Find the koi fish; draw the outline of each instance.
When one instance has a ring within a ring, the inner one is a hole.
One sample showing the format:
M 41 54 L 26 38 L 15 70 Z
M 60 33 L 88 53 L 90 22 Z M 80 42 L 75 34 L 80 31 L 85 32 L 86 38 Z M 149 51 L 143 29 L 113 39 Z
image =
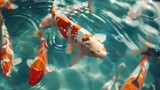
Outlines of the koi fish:
M 14 4 L 13 5 L 14 0 L 0 0 L 0 10 L 7 9 L 11 10 L 12 9 L 17 9 L 18 7 L 18 5 Z
M 153 0 L 147 0 L 145 1 L 136 1 L 136 3 L 132 6 L 134 7 L 131 7 L 126 18 L 129 19 L 136 19 L 137 17 L 144 16 L 142 13 L 144 9 L 147 9 L 148 3 Z
M 12 44 L 11 44 L 9 35 L 6 27 L 3 21 L 1 22 L 3 22 L 1 27 L 2 35 L 2 42 L 0 54 L 0 62 L 3 73 L 5 76 L 10 76 L 10 74 L 12 70 L 13 65 L 15 65 L 20 63 L 23 61 L 19 58 L 15 59 L 17 60 L 13 60 L 14 58 L 14 53 Z M 3 16 L 1 15 L 0 15 L 1 17 Z
M 48 55 L 47 54 L 48 46 L 44 36 L 43 35 L 38 29 L 35 23 L 32 21 L 32 23 L 34 27 L 36 30 L 37 36 L 41 39 L 38 51 L 36 56 L 33 62 L 33 60 L 27 60 L 27 63 L 30 68 L 29 75 L 29 84 L 33 86 L 34 85 L 38 83 L 42 78 L 44 75 L 45 74 L 50 72 L 53 71 L 53 67 L 51 66 L 47 67 L 48 57 L 47 57 Z
M 142 87 L 146 77 L 148 71 L 149 65 L 149 56 L 145 55 L 143 55 L 143 57 L 139 64 L 136 68 L 132 73 L 128 79 L 127 79 L 123 85 L 122 84 L 121 90 L 141 90 Z
M 97 58 L 103 59 L 107 54 L 106 50 L 103 44 L 101 43 L 104 42 L 106 39 L 106 35 L 102 34 L 96 34 L 94 35 L 89 32 L 85 29 L 79 25 L 73 22 L 64 15 L 60 14 L 56 12 L 56 7 L 53 6 L 52 9 L 52 18 L 54 19 L 54 23 L 58 28 L 62 36 L 67 40 L 69 44 L 66 49 L 66 53 L 69 54 L 73 51 L 74 48 L 77 48 L 80 52 L 77 54 L 76 54 L 74 59 L 72 60 L 71 65 L 75 64 L 76 62 L 80 61 L 81 58 L 86 55 Z
M 120 73 L 124 67 L 126 67 L 125 63 L 121 63 L 118 67 L 114 76 L 107 82 L 103 85 L 102 90 L 112 90 L 112 87 L 114 83 L 118 78 Z
M 88 9 L 91 13 L 92 10 L 90 6 L 90 4 L 91 0 L 89 0 L 86 2 L 74 5 L 64 8 L 57 9 L 59 10 L 56 12 L 66 15 L 68 17 L 69 16 L 74 12 L 81 12 L 81 9 L 88 8 Z M 40 27 L 41 28 L 43 29 L 48 28 L 52 26 L 54 26 L 54 20 L 52 18 L 52 14 L 50 13 L 46 16 L 45 16 L 41 22 Z

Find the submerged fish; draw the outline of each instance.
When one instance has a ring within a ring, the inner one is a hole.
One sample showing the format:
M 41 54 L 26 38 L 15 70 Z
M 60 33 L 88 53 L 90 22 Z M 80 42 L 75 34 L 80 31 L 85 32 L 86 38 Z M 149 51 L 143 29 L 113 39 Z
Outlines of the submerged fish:
M 128 12 L 128 14 L 126 18 L 129 19 L 136 19 L 138 17 L 143 16 L 143 10 L 146 9 L 147 9 L 148 3 L 153 0 L 140 0 L 136 1 L 136 2 L 133 6 L 133 8 L 132 6 Z
M 119 75 L 123 68 L 126 67 L 125 63 L 121 63 L 118 67 L 116 72 L 114 76 L 107 82 L 103 85 L 102 90 L 112 90 L 112 87 L 114 83 L 119 77 Z
M 19 7 L 15 4 L 13 4 L 14 0 L 0 0 L 0 10 L 7 9 L 17 9 Z
M 12 45 L 10 41 L 10 38 L 6 27 L 3 21 L 4 20 L 1 21 L 2 23 L 1 29 L 2 33 L 2 43 L 1 47 L 0 56 L 1 67 L 3 71 L 3 74 L 6 76 L 10 76 L 10 74 L 12 70 L 11 70 L 14 64 L 15 65 L 21 63 L 22 60 L 19 58 L 15 59 L 17 60 L 13 60 L 14 58 L 14 53 Z M 2 14 L 1 17 L 2 19 Z
M 66 15 L 67 17 L 71 15 L 72 13 L 78 11 L 76 12 L 80 12 L 82 10 L 80 9 L 87 8 L 88 8 L 89 11 L 92 11 L 90 6 L 91 0 L 89 0 L 86 2 L 74 5 L 64 8 L 57 9 L 59 10 L 57 11 L 58 13 Z M 41 20 L 40 28 L 44 28 L 43 29 L 53 26 L 54 26 L 54 20 L 52 19 L 52 15 L 50 12 L 48 15 L 44 17 L 42 21 Z
M 149 56 L 145 55 L 143 55 L 143 57 L 139 64 L 136 68 L 132 73 L 128 79 L 127 79 L 123 85 L 122 84 L 121 90 L 141 90 L 142 87 L 146 77 L 148 71 L 149 65 Z
M 48 56 L 47 54 L 48 46 L 44 36 L 43 35 L 38 29 L 36 26 L 36 24 L 32 22 L 33 25 L 36 30 L 37 36 L 41 39 L 38 51 L 36 56 L 33 62 L 33 60 L 27 60 L 27 63 L 30 68 L 29 75 L 29 83 L 30 85 L 34 85 L 38 83 L 42 78 L 44 75 L 45 74 L 49 72 L 53 71 L 53 70 L 52 66 L 48 67 L 47 66 L 48 59 L 47 55 Z
M 53 6 L 52 9 L 52 17 L 54 21 L 54 26 L 55 24 L 58 28 L 62 36 L 67 40 L 69 44 L 67 48 L 66 47 L 66 51 L 68 54 L 72 52 L 74 48 L 76 48 L 80 50 L 80 51 L 75 57 L 75 58 L 71 64 L 72 65 L 79 61 L 84 55 L 88 55 L 89 56 L 98 58 L 103 59 L 107 54 L 106 50 L 103 44 L 101 43 L 104 42 L 106 40 L 106 36 L 103 34 L 98 34 L 94 35 L 87 31 L 87 30 L 75 23 L 74 23 L 70 20 L 65 15 L 57 13 L 56 9 L 57 8 Z

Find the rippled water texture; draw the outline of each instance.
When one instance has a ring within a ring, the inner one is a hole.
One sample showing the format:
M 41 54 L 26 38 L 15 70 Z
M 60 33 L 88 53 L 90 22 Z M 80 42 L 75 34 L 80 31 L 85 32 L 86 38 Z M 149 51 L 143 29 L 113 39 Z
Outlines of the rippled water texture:
M 55 27 L 48 28 L 40 31 L 47 37 L 47 42 L 49 46 L 48 55 L 48 64 L 54 65 L 57 69 L 55 71 L 48 74 L 44 75 L 43 79 L 35 86 L 30 86 L 28 83 L 28 78 L 29 68 L 26 62 L 27 59 L 34 59 L 38 49 L 39 45 L 40 39 L 34 36 L 35 32 L 30 20 L 34 21 L 38 26 L 41 21 L 51 10 L 53 0 L 16 0 L 15 4 L 19 5 L 18 9 L 10 11 L 9 10 L 5 10 L 2 12 L 5 19 L 5 23 L 8 29 L 10 35 L 11 41 L 13 45 L 15 54 L 15 58 L 22 57 L 23 62 L 13 68 L 13 72 L 11 74 L 12 77 L 4 77 L 1 72 L 0 77 L 0 90 L 100 90 L 105 83 L 114 75 L 118 65 L 123 62 L 125 62 L 126 66 L 121 72 L 120 77 L 117 81 L 123 84 L 138 64 L 142 57 L 140 54 L 136 54 L 133 50 L 143 48 L 143 44 L 139 41 L 138 36 L 142 36 L 146 41 L 147 39 L 146 34 L 151 34 L 153 44 L 157 45 L 157 49 L 160 44 L 160 39 L 158 34 L 159 30 L 160 21 L 160 10 L 155 6 L 151 4 L 148 9 L 144 10 L 143 12 L 145 16 L 140 17 L 132 22 L 125 20 L 125 18 L 130 7 L 132 7 L 136 0 L 118 0 L 119 2 L 115 0 L 92 0 L 91 5 L 93 12 L 91 13 L 85 8 L 81 8 L 81 10 L 75 11 L 69 11 L 69 8 L 66 6 L 74 5 L 86 2 L 86 0 L 57 0 L 57 3 L 62 13 L 68 15 L 71 20 L 76 23 L 82 26 L 93 34 L 100 33 L 106 34 L 107 39 L 104 43 L 105 47 L 109 53 L 103 60 L 86 56 L 78 63 L 72 67 L 68 67 L 70 62 L 74 56 L 78 51 L 75 49 L 73 53 L 69 54 L 66 54 L 65 49 L 67 47 L 67 43 L 58 33 L 58 29 Z M 141 90 L 151 90 L 151 84 L 154 84 L 156 86 L 156 90 L 160 90 L 160 65 L 155 58 L 151 57 L 150 60 L 150 65 L 143 89 Z M 114 86 L 111 90 L 115 90 Z M 66 7 L 67 9 L 62 9 Z

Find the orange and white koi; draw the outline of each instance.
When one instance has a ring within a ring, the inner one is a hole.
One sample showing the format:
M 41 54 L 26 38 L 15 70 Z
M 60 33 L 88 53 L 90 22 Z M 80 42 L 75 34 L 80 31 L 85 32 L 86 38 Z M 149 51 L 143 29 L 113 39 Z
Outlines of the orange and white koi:
M 106 39 L 106 35 L 102 34 L 98 34 L 94 35 L 92 34 L 82 27 L 75 23 L 74 23 L 70 20 L 64 15 L 60 14 L 57 12 L 56 11 L 56 7 L 53 6 L 52 9 L 52 17 L 54 21 L 54 23 L 58 28 L 62 36 L 67 40 L 69 44 L 67 48 L 66 47 L 66 51 L 68 54 L 72 52 L 74 48 L 78 48 L 76 49 L 80 50 L 80 53 L 77 54 L 75 59 L 71 60 L 74 61 L 70 64 L 72 65 L 79 61 L 80 61 L 80 60 L 84 55 L 88 55 L 89 56 L 98 58 L 103 59 L 107 54 L 106 50 L 103 44 L 101 43 L 104 42 Z
M 29 83 L 30 85 L 34 85 L 36 84 L 41 80 L 45 73 L 47 73 L 53 71 L 53 68 L 51 71 L 52 66 L 51 68 L 47 67 L 48 60 L 47 49 L 48 51 L 48 46 L 44 36 L 43 35 L 38 29 L 36 26 L 36 24 L 32 22 L 33 25 L 36 30 L 37 36 L 40 37 L 41 41 L 40 40 L 40 45 L 36 56 L 33 62 L 33 60 L 27 60 L 27 63 L 30 68 L 29 77 Z
M 149 56 L 145 55 L 143 55 L 143 57 L 139 64 L 136 68 L 132 73 L 128 79 L 127 79 L 123 85 L 122 84 L 121 90 L 141 90 L 142 87 L 146 77 L 148 71 L 149 65 Z
M 125 63 L 121 63 L 118 67 L 114 76 L 107 82 L 103 85 L 102 90 L 112 90 L 112 87 L 115 82 L 119 77 L 119 75 L 124 67 L 126 67 Z
M 62 8 L 58 9 L 57 13 L 58 11 L 58 13 L 66 15 L 68 17 L 72 14 L 74 13 L 72 12 L 81 12 L 81 9 L 85 9 L 86 7 L 91 13 L 92 10 L 90 6 L 91 0 L 87 0 L 89 1 L 82 3 L 70 6 L 66 7 L 67 8 Z M 46 16 L 45 16 L 41 22 L 40 27 L 41 28 L 43 29 L 48 28 L 52 26 L 54 26 L 54 20 L 52 18 L 52 14 L 50 13 Z
M 17 9 L 19 7 L 15 4 L 13 4 L 14 0 L 0 0 L 0 10 L 6 9 L 10 9 L 8 10 L 13 9 Z
M 14 64 L 15 65 L 21 63 L 22 60 L 19 58 L 15 59 L 17 60 L 13 60 L 14 58 L 14 53 L 12 45 L 10 41 L 10 38 L 6 27 L 3 21 L 1 28 L 2 34 L 2 43 L 1 47 L 0 56 L 1 67 L 3 71 L 3 74 L 6 76 L 10 76 L 10 74 L 12 70 L 11 70 Z

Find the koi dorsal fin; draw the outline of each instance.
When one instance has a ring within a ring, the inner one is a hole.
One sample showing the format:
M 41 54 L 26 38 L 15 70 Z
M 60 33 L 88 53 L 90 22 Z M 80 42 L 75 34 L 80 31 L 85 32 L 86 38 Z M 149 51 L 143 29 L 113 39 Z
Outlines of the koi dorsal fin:
M 143 68 L 142 66 L 141 70 L 135 80 L 134 79 L 132 83 L 138 88 L 140 88 L 138 80 L 141 74 Z
M 138 88 L 141 88 L 139 86 L 138 79 L 137 77 L 132 83 Z

